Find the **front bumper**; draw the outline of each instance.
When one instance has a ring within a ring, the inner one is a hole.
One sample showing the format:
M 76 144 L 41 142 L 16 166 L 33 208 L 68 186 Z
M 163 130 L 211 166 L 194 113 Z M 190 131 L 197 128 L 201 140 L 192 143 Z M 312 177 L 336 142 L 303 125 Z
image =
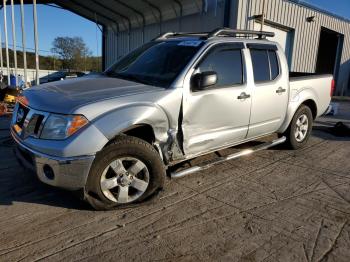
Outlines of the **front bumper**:
M 36 174 L 40 181 L 50 185 L 71 190 L 75 190 L 83 188 L 85 186 L 90 169 L 95 156 L 65 157 L 57 157 L 44 154 L 31 149 L 23 144 L 16 136 L 12 129 L 11 132 L 12 136 L 16 143 L 15 154 L 20 163 L 26 168 L 36 173 Z

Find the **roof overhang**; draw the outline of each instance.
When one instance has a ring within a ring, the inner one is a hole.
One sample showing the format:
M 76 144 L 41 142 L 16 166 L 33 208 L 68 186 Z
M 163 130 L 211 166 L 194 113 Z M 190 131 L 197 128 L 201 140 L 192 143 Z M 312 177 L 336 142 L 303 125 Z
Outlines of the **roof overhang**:
M 146 25 L 151 24 L 158 23 L 184 16 L 201 12 L 202 11 L 203 3 L 207 0 L 55 0 L 49 2 L 54 3 L 63 8 L 97 23 L 106 26 L 112 27 L 119 31 L 124 31 L 133 28 L 140 28 Z M 43 2 L 48 3 L 48 1 L 41 1 Z
M 288 0 L 286 1 L 292 2 L 300 6 L 305 7 L 307 8 L 315 11 L 321 13 L 331 16 L 335 18 L 346 22 L 349 23 L 350 21 L 349 19 L 338 15 L 334 13 L 317 6 L 309 3 L 304 0 Z

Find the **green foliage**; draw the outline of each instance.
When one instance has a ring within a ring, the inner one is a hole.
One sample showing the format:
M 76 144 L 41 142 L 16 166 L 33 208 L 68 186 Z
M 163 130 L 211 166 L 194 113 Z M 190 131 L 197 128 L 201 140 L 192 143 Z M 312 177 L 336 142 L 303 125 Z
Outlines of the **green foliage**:
M 95 58 L 91 57 L 91 52 L 81 37 L 56 37 L 53 42 L 53 47 L 51 50 L 53 54 L 57 55 L 58 59 L 60 60 L 62 69 L 80 71 L 101 71 L 99 64 L 102 62 Z
M 60 58 L 52 56 L 45 56 L 39 55 L 39 68 L 46 70 L 64 70 L 69 69 L 64 67 L 63 62 Z M 102 60 L 101 57 L 88 56 L 86 59 L 80 60 L 80 64 L 77 64 L 77 68 L 73 68 L 79 71 L 84 71 L 101 72 L 101 64 Z M 27 68 L 35 69 L 35 53 L 31 52 L 26 52 L 27 62 Z M 18 68 L 24 68 L 23 61 L 23 52 L 17 49 L 17 64 Z M 14 67 L 14 58 L 12 49 L 9 49 L 9 61 L 10 67 Z M 2 51 L 3 56 L 4 66 L 5 67 L 7 66 L 6 62 L 6 58 L 5 47 Z

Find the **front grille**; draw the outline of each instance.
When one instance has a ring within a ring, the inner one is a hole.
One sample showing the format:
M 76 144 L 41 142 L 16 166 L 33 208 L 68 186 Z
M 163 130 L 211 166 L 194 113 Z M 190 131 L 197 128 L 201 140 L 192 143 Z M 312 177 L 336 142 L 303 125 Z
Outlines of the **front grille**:
M 48 113 L 39 111 L 23 105 L 21 103 L 17 103 L 14 112 L 13 120 L 12 121 L 12 125 L 15 125 L 19 127 L 21 131 L 20 133 L 16 132 L 21 138 L 25 138 L 29 136 L 35 137 L 39 137 L 44 123 L 48 115 Z
M 24 122 L 30 110 L 29 108 L 19 103 L 18 102 L 18 106 L 16 112 L 15 120 L 17 125 L 22 128 L 24 124 Z
M 25 130 L 26 134 L 31 135 L 38 136 L 39 134 L 40 127 L 42 122 L 44 118 L 44 116 L 39 114 L 33 114 Z

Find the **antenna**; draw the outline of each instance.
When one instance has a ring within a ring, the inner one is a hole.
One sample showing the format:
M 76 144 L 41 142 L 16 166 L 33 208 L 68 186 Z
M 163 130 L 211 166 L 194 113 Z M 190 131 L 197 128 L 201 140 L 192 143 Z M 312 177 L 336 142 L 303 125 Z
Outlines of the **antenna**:
M 263 0 L 263 7 L 262 14 L 261 27 L 260 31 L 263 32 L 263 29 L 265 21 L 265 0 Z

